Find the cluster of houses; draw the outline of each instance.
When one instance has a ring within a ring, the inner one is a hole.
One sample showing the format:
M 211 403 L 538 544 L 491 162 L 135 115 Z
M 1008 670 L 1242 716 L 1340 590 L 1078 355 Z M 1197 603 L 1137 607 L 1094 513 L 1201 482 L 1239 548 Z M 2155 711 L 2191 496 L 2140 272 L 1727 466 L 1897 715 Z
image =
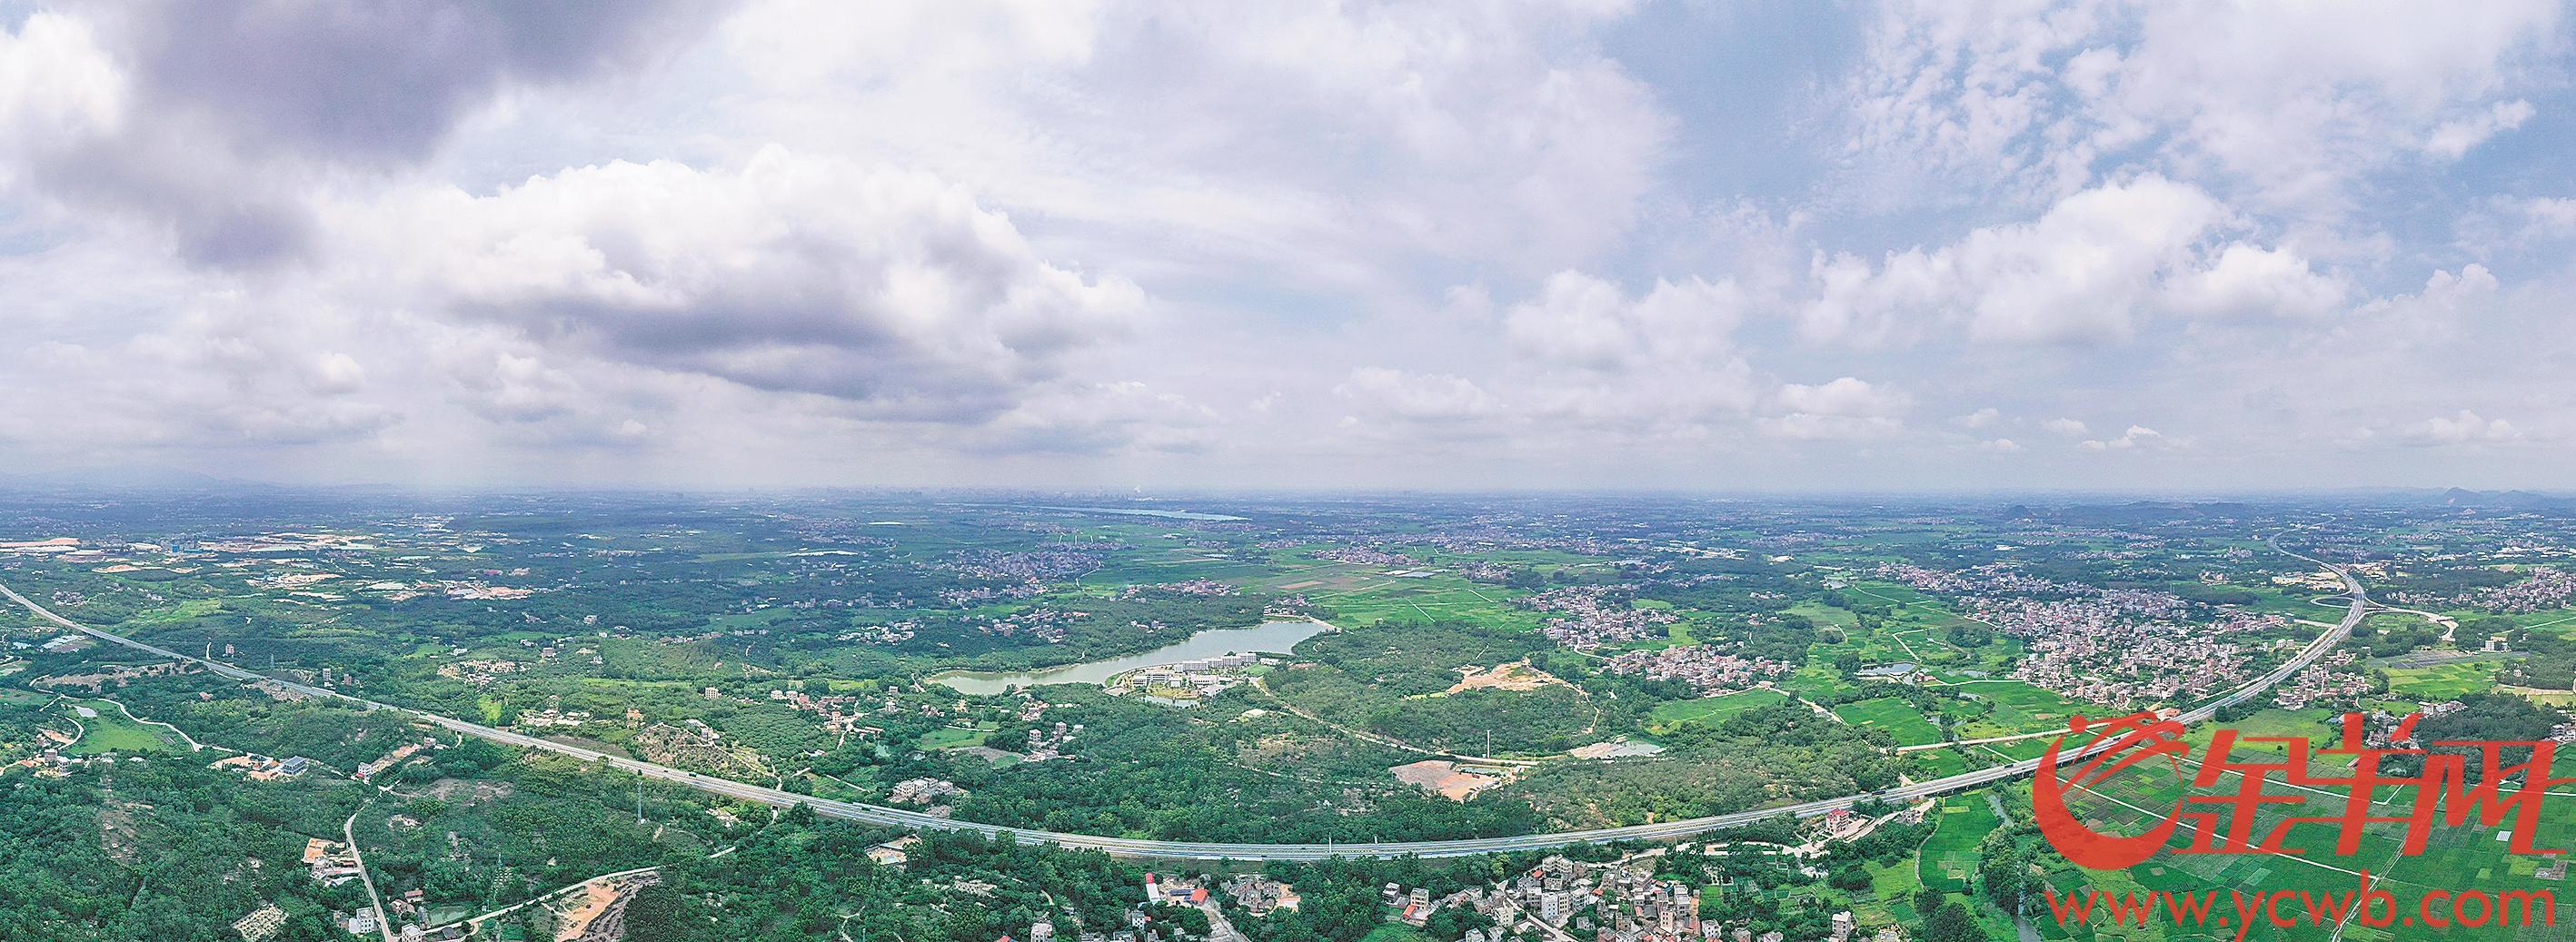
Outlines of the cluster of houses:
M 1292 885 L 1260 873 L 1249 873 L 1236 876 L 1224 883 L 1221 889 L 1229 899 L 1255 917 L 1264 917 L 1277 910 L 1297 910 L 1301 902 Z
M 540 711 L 519 713 L 515 718 L 514 725 L 524 728 L 540 729 L 557 727 L 568 728 L 578 728 L 594 720 L 593 714 L 588 711 L 566 711 L 551 705 Z
M 302 776 L 313 768 L 313 761 L 306 757 L 294 756 L 282 759 L 256 754 L 241 754 L 218 760 L 210 764 L 209 768 L 242 770 L 248 778 L 257 781 L 272 781 Z
M 795 689 L 774 689 L 769 694 L 769 699 L 783 703 L 792 709 L 817 715 L 824 730 L 845 738 L 853 734 L 864 736 L 882 735 L 882 727 L 862 723 L 871 711 L 865 702 L 854 696 L 829 694 L 817 697 Z
M 1058 720 L 1051 728 L 1034 728 L 1029 731 L 1027 748 L 1022 755 L 1023 761 L 1034 762 L 1051 760 L 1061 756 L 1063 748 L 1083 731 L 1083 724 L 1069 724 Z
M 1141 668 L 1115 678 L 1106 686 L 1105 692 L 1116 697 L 1141 692 L 1146 700 L 1164 705 L 1195 706 L 1204 698 L 1246 682 L 1250 678 L 1245 669 L 1264 664 L 1276 664 L 1277 660 L 1246 653 L 1229 654 Z
M 1785 676 L 1795 671 L 1798 665 L 1764 658 L 1745 658 L 1710 645 L 1688 645 L 1649 651 L 1631 651 L 1615 655 L 1602 666 L 1605 671 L 1615 675 L 1643 674 L 1654 680 L 1679 680 L 1689 685 L 1695 693 L 1704 696 L 1749 690 L 1765 681 Z
M 1152 584 L 1131 584 L 1121 589 L 1120 598 L 1131 598 L 1150 594 L 1202 596 L 1229 596 L 1237 594 L 1239 590 L 1236 586 L 1215 580 L 1199 578 L 1175 582 Z
M 500 679 L 500 675 L 516 673 L 521 670 L 521 664 L 517 661 L 494 659 L 475 659 L 441 665 L 437 670 L 438 675 L 446 678 L 460 680 L 482 686 L 486 686 Z
M 887 801 L 892 804 L 929 805 L 941 799 L 966 794 L 965 790 L 948 780 L 927 777 L 906 780 L 895 785 L 888 794 Z
M 1411 556 L 1362 547 L 1335 547 L 1312 551 L 1309 555 L 1317 559 L 1367 566 L 1417 566 L 1420 562 Z
M 2315 704 L 2333 705 L 2354 703 L 2370 692 L 2369 678 L 2353 668 L 2357 656 L 2348 651 L 2336 650 L 2281 683 L 2274 691 L 2274 700 L 2279 706 L 2289 709 L 2299 709 Z
M 358 855 L 347 843 L 318 837 L 308 839 L 300 861 L 310 869 L 313 879 L 328 886 L 337 886 L 362 877 L 363 872 Z
M 2026 640 L 2027 654 L 2012 675 L 2040 687 L 2076 698 L 2118 706 L 2202 696 L 2235 684 L 2253 670 L 2253 659 L 2245 646 L 2216 637 L 2252 632 L 2275 624 L 2260 618 L 2223 619 L 2210 625 L 2192 626 L 2170 620 L 2179 614 L 2180 600 L 2163 593 L 2116 590 L 2085 598 L 2056 599 L 2002 598 L 1963 598 L 1971 614 L 2005 634 Z
M 387 770 L 395 767 L 421 752 L 438 748 L 442 746 L 434 737 L 423 737 L 420 741 L 407 743 L 397 747 L 378 759 L 360 765 L 352 777 L 362 782 L 368 781 Z
M 2535 567 L 2528 570 L 2524 579 L 2501 586 L 2480 587 L 2448 598 L 2419 593 L 2398 592 L 2391 596 L 2400 603 L 2430 607 L 2469 607 L 2505 614 L 2519 614 L 2566 607 L 2576 596 L 2576 572 L 2552 567 Z
M 111 767 L 121 760 L 113 755 L 80 757 L 65 755 L 56 748 L 48 748 L 37 755 L 17 761 L 11 766 L 33 769 L 36 776 L 47 778 L 66 778 L 75 770 L 96 767 Z M 148 758 L 141 756 L 126 756 L 121 761 L 138 764 L 148 763 Z
M 1684 882 L 1656 879 L 1650 866 L 1639 863 L 1584 864 L 1553 855 L 1531 869 L 1495 885 L 1472 887 L 1434 900 L 1425 889 L 1388 884 L 1383 895 L 1393 919 L 1420 927 L 1440 908 L 1469 908 L 1493 920 L 1493 929 L 1472 932 L 1460 942 L 1501 942 L 1514 934 L 1606 942 L 1785 942 L 1782 932 L 1755 934 L 1749 926 L 1732 927 L 1700 917 L 1700 892 Z M 1854 914 L 1842 911 L 1831 916 L 1828 942 L 1844 942 L 1854 933 Z
M 1636 609 L 1622 593 L 1609 586 L 1572 586 L 1547 590 L 1518 600 L 1517 604 L 1540 611 L 1561 613 L 1542 624 L 1542 633 L 1560 645 L 1579 650 L 1665 635 L 1669 626 L 1679 621 L 1679 616 L 1669 609 Z

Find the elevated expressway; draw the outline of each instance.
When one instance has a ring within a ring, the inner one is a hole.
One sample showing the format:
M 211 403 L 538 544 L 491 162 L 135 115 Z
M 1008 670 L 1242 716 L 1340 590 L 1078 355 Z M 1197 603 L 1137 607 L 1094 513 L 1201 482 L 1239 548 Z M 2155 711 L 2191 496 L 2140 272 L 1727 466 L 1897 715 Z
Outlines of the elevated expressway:
M 1666 841 L 1745 825 L 1782 815 L 1818 816 L 1871 798 L 1902 803 L 2027 775 L 2038 767 L 2038 760 L 2026 760 L 1870 793 L 1670 822 L 1492 838 L 1378 843 L 1268 844 L 1164 841 L 1045 831 L 955 820 L 903 809 L 802 795 L 636 760 L 258 674 L 230 664 L 166 649 L 70 621 L 1 584 L 0 593 L 48 622 L 144 653 L 196 664 L 213 673 L 242 682 L 273 685 L 308 696 L 349 702 L 371 710 L 391 710 L 458 733 L 509 745 L 557 753 L 735 799 L 781 806 L 808 804 L 821 815 L 903 828 L 963 831 L 1145 858 L 1259 861 L 1316 860 L 1334 857 L 1452 857 L 1620 841 Z M 2373 610 L 2362 583 L 2345 567 L 2284 550 L 2275 541 L 2273 549 L 2333 571 L 2348 586 L 2351 603 L 2340 623 L 2319 635 L 2285 663 L 2217 699 L 2173 717 L 2186 725 L 2207 721 L 2222 709 L 2257 697 L 2314 662 L 2341 641 Z

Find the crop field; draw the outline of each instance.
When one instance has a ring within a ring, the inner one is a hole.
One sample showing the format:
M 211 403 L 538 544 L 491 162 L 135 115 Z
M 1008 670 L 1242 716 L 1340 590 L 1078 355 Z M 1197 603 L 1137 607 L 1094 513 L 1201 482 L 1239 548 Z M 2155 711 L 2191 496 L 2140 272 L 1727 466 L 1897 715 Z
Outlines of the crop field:
M 1847 722 L 1867 728 L 1884 729 L 1894 736 L 1898 745 L 1920 745 L 1941 742 L 1942 738 L 1939 728 L 1908 703 L 1897 698 L 1883 697 L 1838 705 L 1833 711 Z
M 1983 794 L 1943 796 L 1937 807 L 1937 826 L 1920 851 L 1918 862 L 1921 881 L 1924 886 L 1949 892 L 1967 892 L 1975 871 L 1980 843 L 2001 823 Z
M 1971 771 L 1986 764 L 1982 761 L 1973 763 L 1956 749 L 1946 748 L 1915 751 L 1905 753 L 1910 775 L 1917 780 L 1939 778 Z
M 2424 667 L 2386 669 L 2390 684 L 2390 694 L 2424 703 L 2436 703 L 2455 699 L 2464 694 L 2490 689 L 2494 683 L 2496 664 L 2492 661 L 2467 661 Z
M 1648 715 L 1649 732 L 1667 732 L 1674 728 L 1691 723 L 1715 723 L 1745 711 L 1786 701 L 1789 697 L 1779 692 L 1762 688 L 1730 694 L 1696 699 L 1660 702 Z

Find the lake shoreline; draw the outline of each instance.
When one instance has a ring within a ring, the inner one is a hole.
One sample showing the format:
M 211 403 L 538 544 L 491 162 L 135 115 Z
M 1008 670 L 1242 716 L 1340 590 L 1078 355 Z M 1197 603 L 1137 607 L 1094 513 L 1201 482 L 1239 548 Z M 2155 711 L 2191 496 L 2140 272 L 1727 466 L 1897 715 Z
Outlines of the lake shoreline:
M 1315 636 L 1340 631 L 1336 625 L 1308 616 L 1272 615 L 1260 624 L 1243 628 L 1206 629 L 1177 642 L 1139 654 L 1019 671 L 946 670 L 923 677 L 924 683 L 939 684 L 968 695 L 996 695 L 1009 689 L 1061 684 L 1085 684 L 1104 687 L 1110 679 L 1138 670 L 1229 654 L 1291 654 L 1295 645 Z

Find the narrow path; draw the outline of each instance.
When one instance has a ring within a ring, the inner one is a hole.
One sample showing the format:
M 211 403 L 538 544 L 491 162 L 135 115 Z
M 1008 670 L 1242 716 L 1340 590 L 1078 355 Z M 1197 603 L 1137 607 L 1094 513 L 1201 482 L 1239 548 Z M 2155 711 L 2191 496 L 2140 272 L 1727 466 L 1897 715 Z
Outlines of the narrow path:
M 201 743 L 173 724 L 156 720 L 144 720 L 133 714 L 128 706 L 117 700 L 101 697 L 101 701 L 113 703 L 127 719 L 139 725 L 156 726 L 166 729 L 180 738 L 189 746 L 192 752 L 213 749 L 220 752 L 237 752 L 237 751 Z
M 361 804 L 344 822 L 344 838 L 347 842 L 352 858 L 357 864 L 362 881 L 369 894 L 376 917 L 376 921 L 384 942 L 396 942 L 395 932 L 390 923 L 390 915 L 383 903 L 381 895 L 372 878 L 371 870 L 365 863 L 358 843 L 354 837 L 354 820 L 373 802 L 372 797 Z

